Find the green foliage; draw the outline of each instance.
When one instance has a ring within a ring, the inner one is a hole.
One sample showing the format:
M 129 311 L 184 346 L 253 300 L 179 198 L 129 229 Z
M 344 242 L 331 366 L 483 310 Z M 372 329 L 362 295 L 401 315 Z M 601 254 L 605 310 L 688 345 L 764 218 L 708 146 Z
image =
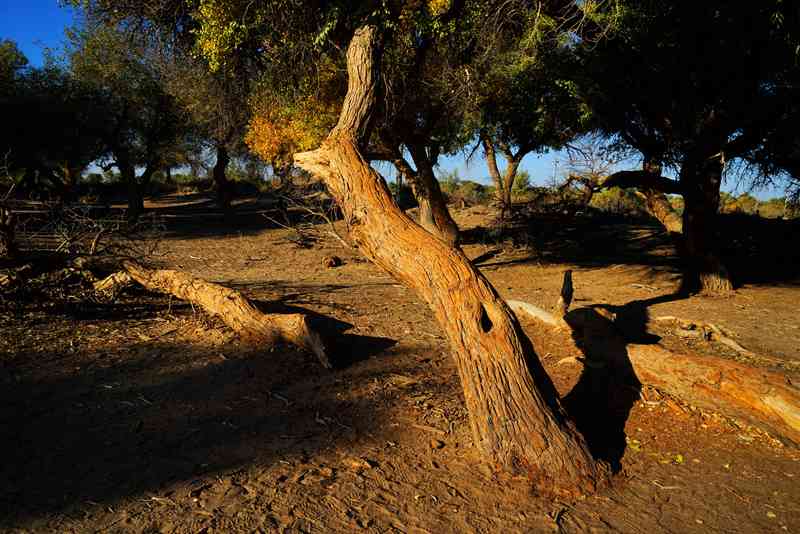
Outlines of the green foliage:
M 589 102 L 603 131 L 681 173 L 686 184 L 698 181 L 697 162 L 723 157 L 727 163 L 738 158 L 751 164 L 744 167 L 750 178 L 777 176 L 782 172 L 800 175 L 800 138 L 795 127 L 800 106 L 796 88 L 800 70 L 795 42 L 800 28 L 800 17 L 792 3 L 775 0 L 753 3 L 731 2 L 707 2 L 693 3 L 659 0 L 644 2 L 626 1 L 618 2 L 619 22 L 610 36 L 600 43 L 578 48 L 582 61 L 579 79 L 580 92 Z
M 529 172 L 525 170 L 519 170 L 515 176 L 513 185 L 512 192 L 517 193 L 522 193 L 527 191 L 532 187 L 531 178 Z
M 452 169 L 454 170 L 445 173 L 439 178 L 440 186 L 442 191 L 446 193 L 451 194 L 455 193 L 458 189 L 461 183 L 461 180 L 458 169 Z
M 636 194 L 631 191 L 618 188 L 610 188 L 594 194 L 589 206 L 605 212 L 622 215 L 642 215 L 646 213 L 646 209 L 642 201 Z
M 146 166 L 154 170 L 169 159 L 174 159 L 175 148 L 188 132 L 188 114 L 177 105 L 177 101 L 167 90 L 166 82 L 160 69 L 158 50 L 149 42 L 136 39 L 119 28 L 93 25 L 71 29 L 68 35 L 70 41 L 67 51 L 70 73 L 75 80 L 88 87 L 97 95 L 96 108 L 101 109 L 104 116 L 103 128 L 100 134 L 103 144 L 103 157 L 117 166 L 120 170 Z
M 5 39 L 0 41 L 0 84 L 10 84 L 19 73 L 23 69 L 28 65 L 28 61 L 24 54 L 19 49 L 16 43 L 13 41 Z M 4 88 L 0 86 L 0 91 Z

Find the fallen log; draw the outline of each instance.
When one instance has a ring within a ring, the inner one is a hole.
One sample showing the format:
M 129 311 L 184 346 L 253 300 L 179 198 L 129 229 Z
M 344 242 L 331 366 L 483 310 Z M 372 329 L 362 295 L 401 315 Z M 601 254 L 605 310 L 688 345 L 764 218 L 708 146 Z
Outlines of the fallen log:
M 515 314 L 523 314 L 550 325 L 557 327 L 563 326 L 565 322 L 559 320 L 555 315 L 533 304 L 517 300 L 507 300 L 506 303 Z
M 565 318 L 575 334 L 566 342 L 575 344 L 574 338 L 582 340 L 580 350 L 592 356 L 585 361 L 596 361 L 601 357 L 610 366 L 623 372 L 633 371 L 640 383 L 652 386 L 695 406 L 722 414 L 763 429 L 775 436 L 800 444 L 800 391 L 785 375 L 714 356 L 677 354 L 659 345 L 627 344 L 613 325 L 614 315 L 598 313 L 598 309 L 580 308 L 569 313 Z M 534 319 L 556 327 L 556 317 L 535 306 L 511 300 L 508 305 L 516 312 L 524 313 Z M 626 347 L 622 353 L 608 347 Z
M 132 276 L 126 271 L 120 271 L 110 275 L 103 279 L 95 282 L 93 285 L 96 292 L 111 296 L 116 295 L 118 292 L 134 283 Z
M 219 317 L 245 340 L 251 342 L 269 344 L 288 342 L 314 353 L 325 368 L 332 368 L 322 337 L 311 328 L 308 317 L 302 314 L 266 314 L 257 309 L 251 302 L 238 291 L 194 277 L 186 273 L 174 270 L 150 269 L 131 261 L 126 261 L 122 263 L 127 274 L 136 282 L 149 290 L 171 295 L 203 308 L 209 314 Z
M 677 354 L 657 345 L 640 345 L 632 344 L 627 346 L 628 357 L 639 380 L 673 395 L 701 408 L 715 411 L 764 429 L 773 435 L 785 437 L 800 445 L 800 391 L 784 375 L 713 356 L 689 355 Z

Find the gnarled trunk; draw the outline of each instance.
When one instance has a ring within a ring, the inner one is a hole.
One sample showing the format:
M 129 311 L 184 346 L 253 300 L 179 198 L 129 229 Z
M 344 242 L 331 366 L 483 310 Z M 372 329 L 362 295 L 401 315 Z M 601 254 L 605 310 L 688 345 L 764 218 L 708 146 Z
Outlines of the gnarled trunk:
M 341 207 L 359 249 L 374 262 L 420 295 L 433 311 L 447 337 L 457 364 L 476 445 L 487 460 L 497 467 L 513 472 L 528 474 L 538 488 L 562 494 L 576 494 L 593 490 L 607 479 L 607 468 L 593 459 L 584 440 L 567 417 L 561 406 L 556 392 L 513 314 L 489 283 L 460 250 L 447 245 L 415 224 L 397 208 L 383 181 L 361 154 L 361 145 L 369 129 L 370 117 L 376 102 L 375 94 L 378 75 L 377 30 L 370 25 L 356 31 L 347 53 L 349 79 L 348 90 L 337 125 L 318 150 L 294 155 L 296 165 L 323 178 Z
M 721 294 L 730 292 L 733 288 L 729 273 L 719 258 L 717 246 L 717 223 L 723 165 L 720 159 L 713 158 L 686 162 L 681 170 L 681 182 L 684 189 L 683 236 L 684 274 L 683 289 L 692 292 L 699 291 L 712 294 Z
M 226 147 L 220 143 L 217 148 L 217 156 L 213 171 L 213 178 L 215 183 L 218 206 L 226 213 L 230 211 L 232 195 L 231 185 L 227 178 L 226 171 L 228 165 L 230 161 L 230 157 Z

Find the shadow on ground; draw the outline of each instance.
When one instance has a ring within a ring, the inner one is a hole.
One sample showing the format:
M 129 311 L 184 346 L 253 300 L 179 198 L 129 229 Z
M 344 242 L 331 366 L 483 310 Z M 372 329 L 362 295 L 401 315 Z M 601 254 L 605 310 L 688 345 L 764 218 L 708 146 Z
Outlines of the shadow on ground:
M 568 313 L 565 318 L 571 329 L 572 338 L 584 354 L 583 368 L 577 384 L 562 400 L 565 407 L 586 439 L 593 456 L 610 464 L 615 471 L 620 469 L 626 445 L 625 424 L 635 403 L 640 397 L 642 385 L 636 375 L 628 355 L 627 348 L 628 343 L 647 344 L 657 343 L 660 338 L 647 332 L 648 308 L 653 305 L 687 298 L 685 294 L 675 293 L 643 300 L 635 300 L 621 306 L 596 305 L 588 308 L 579 308 Z
M 313 356 L 285 347 L 263 349 L 229 344 L 213 347 L 155 340 L 116 347 L 101 347 L 92 355 L 55 354 L 47 360 L 59 362 L 44 376 L 39 368 L 22 374 L 5 384 L 0 395 L 0 423 L 4 430 L 0 496 L 0 526 L 11 527 L 31 519 L 61 512 L 72 513 L 88 503 L 111 504 L 119 498 L 159 491 L 172 483 L 253 464 L 268 465 L 292 455 L 309 455 L 338 441 L 353 442 L 376 430 L 384 419 L 375 410 L 384 404 L 374 399 L 355 398 L 349 391 L 352 380 L 369 380 L 368 369 L 349 368 L 332 373 L 321 369 Z M 339 334 L 332 357 L 342 368 L 387 351 L 396 341 L 384 338 L 343 334 L 351 325 L 316 314 L 314 320 L 332 334 Z M 128 309 L 120 309 L 115 317 L 124 317 Z M 299 309 L 288 305 L 286 311 Z
M 510 242 L 517 246 L 525 246 L 530 252 L 526 255 L 506 260 L 496 260 L 499 250 L 490 250 L 472 261 L 481 268 L 530 263 L 568 264 L 591 268 L 601 268 L 620 264 L 645 266 L 654 274 L 680 275 L 681 263 L 675 251 L 674 243 L 660 225 L 648 219 L 595 214 L 581 216 L 539 215 L 503 228 L 476 227 L 462 232 L 462 243 L 492 245 Z M 721 214 L 719 224 L 721 230 L 719 240 L 722 260 L 729 270 L 737 286 L 748 284 L 800 284 L 800 220 L 767 219 L 743 214 Z

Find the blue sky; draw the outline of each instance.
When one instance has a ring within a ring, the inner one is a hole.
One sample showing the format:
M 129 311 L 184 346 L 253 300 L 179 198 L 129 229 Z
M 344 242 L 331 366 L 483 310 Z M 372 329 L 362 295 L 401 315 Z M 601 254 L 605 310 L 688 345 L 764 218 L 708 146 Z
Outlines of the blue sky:
M 41 66 L 45 49 L 58 47 L 64 37 L 64 30 L 75 21 L 75 11 L 69 8 L 59 7 L 59 0 L 0 0 L 0 39 L 10 39 L 16 42 L 33 66 Z M 442 158 L 440 162 L 440 175 L 457 169 L 460 178 L 488 183 L 488 173 L 485 161 L 480 153 L 476 153 L 468 164 L 462 155 Z M 546 184 L 553 175 L 554 166 L 563 167 L 564 155 L 556 152 L 542 155 L 528 155 L 523 161 L 520 168 L 528 171 L 535 184 Z M 759 199 L 783 195 L 782 191 L 769 190 L 755 193 Z M 729 191 L 742 192 L 743 188 L 732 181 L 722 188 Z M 391 179 L 394 174 L 390 166 L 381 166 L 380 170 Z
M 64 37 L 64 29 L 73 23 L 74 10 L 64 7 L 59 7 L 59 0 L 0 0 L 0 39 L 10 39 L 16 42 L 33 66 L 41 66 L 43 59 L 43 52 L 46 47 L 53 48 L 57 47 Z

